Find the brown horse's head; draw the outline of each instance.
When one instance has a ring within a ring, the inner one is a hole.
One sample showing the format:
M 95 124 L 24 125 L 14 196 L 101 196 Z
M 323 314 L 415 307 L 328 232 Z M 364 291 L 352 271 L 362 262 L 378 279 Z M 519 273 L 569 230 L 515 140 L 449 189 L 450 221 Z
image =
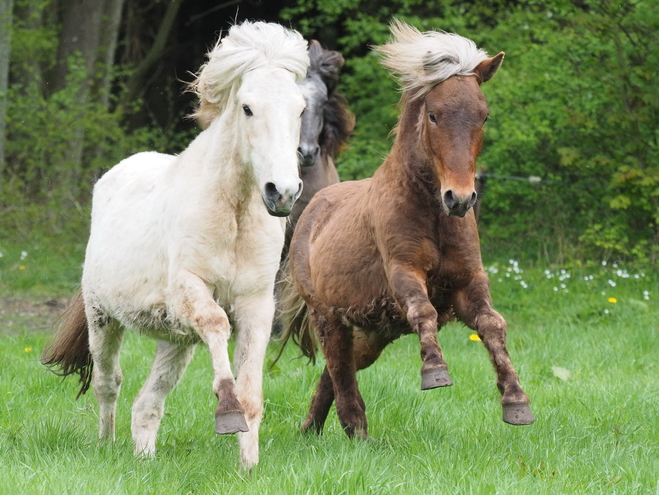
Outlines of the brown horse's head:
M 408 156 L 411 148 L 421 148 L 411 152 L 417 154 L 411 161 L 421 160 L 425 164 L 430 164 L 439 195 L 439 199 L 446 214 L 463 217 L 476 202 L 477 196 L 474 185 L 476 159 L 481 150 L 484 124 L 489 111 L 479 86 L 493 77 L 503 60 L 503 52 L 491 58 L 471 40 L 455 34 L 435 31 L 422 32 L 395 19 L 391 26 L 393 38 L 389 43 L 374 48 L 383 55 L 382 63 L 397 76 L 403 87 L 403 111 L 398 129 L 404 151 Z
M 476 160 L 481 150 L 483 138 L 483 128 L 489 114 L 489 110 L 479 85 L 489 80 L 498 69 L 504 57 L 503 52 L 493 57 L 482 61 L 474 70 L 471 76 L 453 76 L 435 86 L 426 96 L 422 106 L 420 127 L 433 167 L 433 171 L 440 188 L 440 201 L 447 215 L 463 217 L 476 202 L 475 178 Z

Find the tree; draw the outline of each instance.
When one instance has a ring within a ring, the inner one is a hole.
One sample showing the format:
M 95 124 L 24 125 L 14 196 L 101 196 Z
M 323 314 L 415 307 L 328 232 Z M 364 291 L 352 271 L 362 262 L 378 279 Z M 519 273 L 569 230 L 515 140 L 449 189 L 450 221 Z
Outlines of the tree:
M 9 65 L 11 46 L 11 32 L 12 18 L 13 0 L 0 0 L 0 182 L 2 177 L 2 173 L 4 169 L 5 155 L 5 127 L 7 103 Z

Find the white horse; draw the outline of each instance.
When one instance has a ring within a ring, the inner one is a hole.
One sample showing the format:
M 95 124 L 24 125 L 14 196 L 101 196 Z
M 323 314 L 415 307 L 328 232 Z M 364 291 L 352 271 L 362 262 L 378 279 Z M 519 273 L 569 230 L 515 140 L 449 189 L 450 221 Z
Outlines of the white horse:
M 306 104 L 297 83 L 305 77 L 309 62 L 306 43 L 298 33 L 274 24 L 244 22 L 231 28 L 227 36 L 213 49 L 193 86 L 200 100 L 196 116 L 208 126 L 179 157 L 152 152 L 135 154 L 110 170 L 96 184 L 93 198 L 91 231 L 84 264 L 81 292 L 76 296 L 52 344 L 44 352 L 43 363 L 59 368 L 59 374 L 79 373 L 83 394 L 91 382 L 100 407 L 100 436 L 114 440 L 116 403 L 122 380 L 119 357 L 124 328 L 136 329 L 158 340 L 154 365 L 132 408 L 132 434 L 137 455 L 150 456 L 155 453 L 157 432 L 163 413 L 165 399 L 181 378 L 200 340 L 208 345 L 214 372 L 213 390 L 220 402 L 215 413 L 217 434 L 238 433 L 242 466 L 249 469 L 258 462 L 258 432 L 263 410 L 262 368 L 274 312 L 273 287 L 284 239 L 285 218 L 301 191 L 297 154 L 301 116 Z M 236 335 L 233 376 L 228 349 L 232 321 Z

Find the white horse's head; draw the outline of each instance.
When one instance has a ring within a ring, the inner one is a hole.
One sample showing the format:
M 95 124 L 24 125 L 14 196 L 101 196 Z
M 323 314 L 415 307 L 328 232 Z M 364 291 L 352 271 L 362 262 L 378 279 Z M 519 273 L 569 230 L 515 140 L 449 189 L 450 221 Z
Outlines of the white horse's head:
M 234 129 L 236 154 L 241 163 L 251 168 L 268 211 L 273 216 L 288 216 L 302 189 L 302 182 L 299 177 L 297 150 L 299 142 L 301 115 L 305 107 L 305 102 L 297 83 L 305 77 L 309 61 L 306 42 L 300 34 L 276 24 L 244 22 L 231 28 L 228 35 L 210 52 L 208 62 L 202 69 L 193 86 L 201 101 L 195 116 L 205 127 L 219 117 L 226 119 L 224 129 Z

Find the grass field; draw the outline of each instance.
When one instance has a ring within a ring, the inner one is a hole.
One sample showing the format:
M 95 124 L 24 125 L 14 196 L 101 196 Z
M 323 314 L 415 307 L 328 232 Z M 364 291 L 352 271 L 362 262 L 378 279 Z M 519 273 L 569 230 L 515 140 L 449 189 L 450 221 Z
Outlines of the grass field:
M 113 445 L 97 443 L 96 400 L 91 392 L 76 402 L 77 383 L 48 374 L 38 361 L 55 311 L 44 302 L 72 294 L 78 272 L 77 254 L 56 258 L 38 250 L 21 257 L 21 249 L 5 249 L 0 260 L 0 356 L 0 494 L 143 494 L 225 493 L 246 494 L 310 493 L 490 494 L 659 493 L 659 279 L 648 271 L 611 266 L 564 270 L 536 268 L 529 270 L 509 260 L 489 266 L 495 307 L 509 320 L 508 347 L 525 389 L 531 398 L 536 421 L 532 426 L 514 427 L 503 423 L 493 372 L 482 343 L 469 339 L 472 332 L 456 323 L 446 327 L 439 335 L 455 386 L 423 392 L 420 388 L 418 342 L 410 335 L 392 344 L 375 365 L 359 374 L 360 386 L 367 405 L 370 440 L 350 441 L 344 435 L 332 410 L 324 436 L 305 436 L 298 432 L 322 365 L 307 365 L 290 346 L 279 363 L 265 375 L 265 416 L 261 430 L 261 462 L 250 478 L 239 472 L 237 439 L 213 434 L 216 399 L 210 389 L 212 376 L 208 351 L 201 346 L 179 387 L 169 397 L 159 437 L 157 458 L 146 461 L 133 458 L 130 434 L 130 405 L 148 373 L 156 343 L 129 333 L 121 355 L 125 379 L 118 407 L 117 442 Z M 273 343 L 268 359 L 277 351 Z

